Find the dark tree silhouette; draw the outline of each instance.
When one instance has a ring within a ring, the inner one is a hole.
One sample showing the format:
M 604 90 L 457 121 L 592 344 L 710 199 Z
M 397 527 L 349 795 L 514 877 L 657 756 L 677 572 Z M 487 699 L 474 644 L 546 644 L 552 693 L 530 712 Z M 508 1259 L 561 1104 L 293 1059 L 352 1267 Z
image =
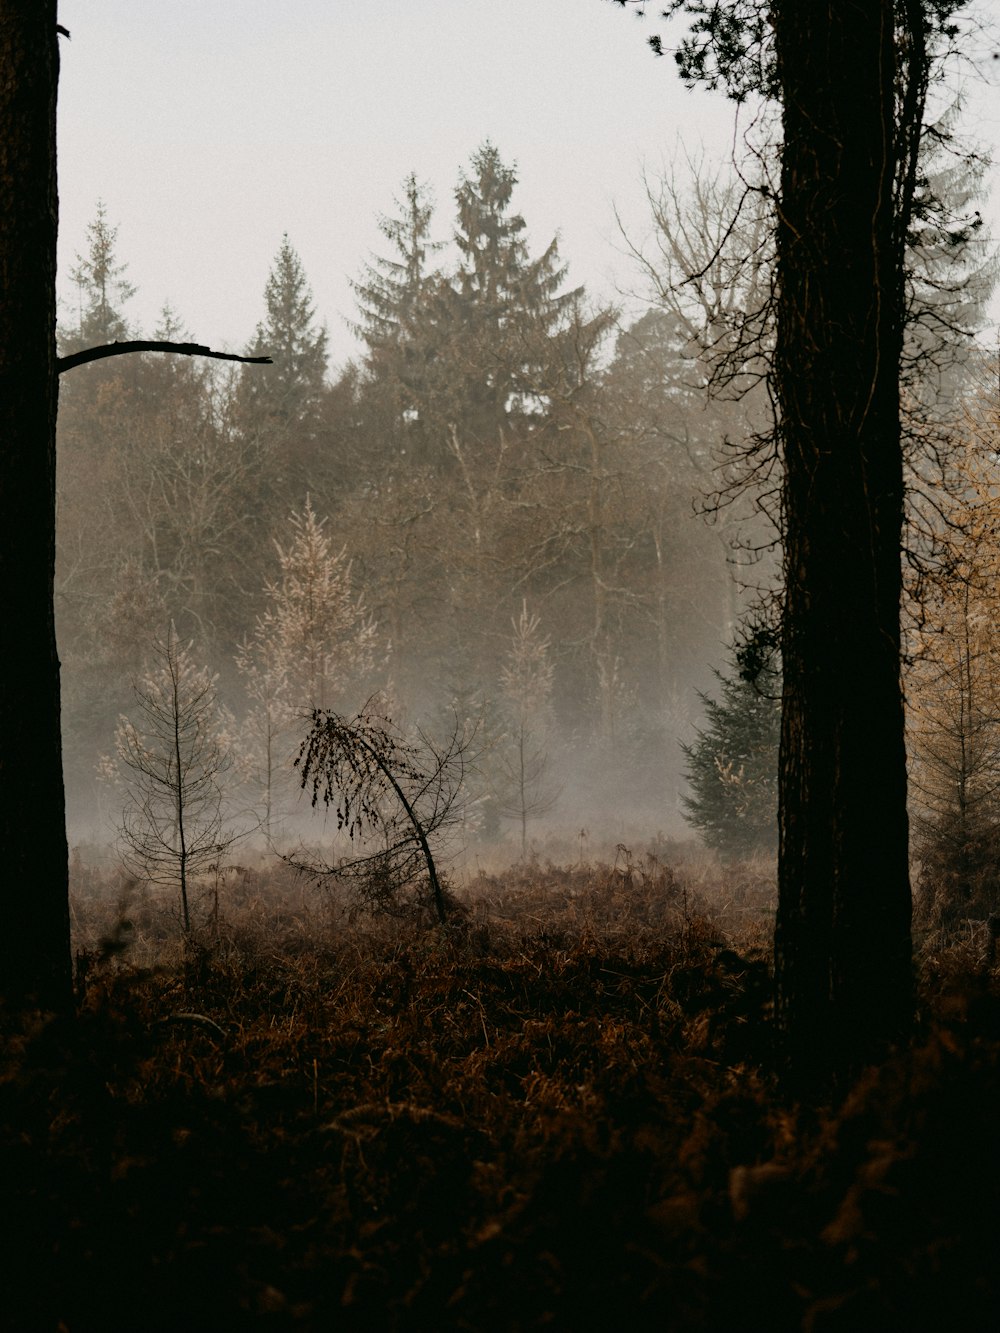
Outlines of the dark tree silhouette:
M 94 358 L 145 349 L 216 355 L 193 344 L 113 344 L 58 361 L 56 351 L 56 244 L 57 240 L 56 119 L 59 53 L 56 0 L 0 0 L 0 441 L 0 582 L 5 594 L 5 633 L 0 689 L 0 844 L 4 849 L 5 891 L 3 929 L 0 933 L 0 993 L 9 1003 L 67 1010 L 71 1003 L 68 901 L 68 863 L 60 727 L 60 685 L 53 610 L 55 550 L 55 435 L 59 371 Z
M 788 1071 L 805 1082 L 849 1069 L 907 1030 L 911 1015 L 911 955 L 906 778 L 900 667 L 901 550 L 904 496 L 899 384 L 906 312 L 906 248 L 912 220 L 929 77 L 942 47 L 956 37 L 957 0 L 726 0 L 668 0 L 665 17 L 681 12 L 691 21 L 675 55 L 683 79 L 722 87 L 738 102 L 753 94 L 781 100 L 783 132 L 776 240 L 776 342 L 771 370 L 783 475 L 784 616 L 781 645 L 784 681 L 779 791 L 779 902 L 776 931 L 777 1015 Z
M 4 917 L 0 940 L 0 990 L 12 1004 L 34 1000 L 44 1007 L 65 1008 L 71 999 L 66 844 L 59 711 L 59 671 L 53 616 L 55 481 L 55 428 L 57 401 L 56 324 L 56 101 L 59 58 L 55 0 L 0 0 L 0 440 L 0 584 L 4 589 L 5 630 L 0 692 L 0 843 L 4 850 Z

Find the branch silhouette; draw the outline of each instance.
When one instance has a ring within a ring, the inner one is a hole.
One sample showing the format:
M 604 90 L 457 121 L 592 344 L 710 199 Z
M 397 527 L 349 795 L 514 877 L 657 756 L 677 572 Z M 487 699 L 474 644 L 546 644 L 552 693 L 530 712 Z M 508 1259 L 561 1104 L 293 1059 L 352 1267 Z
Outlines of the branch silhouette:
M 270 356 L 246 356 L 230 353 L 215 351 L 204 345 L 189 342 L 155 341 L 116 341 L 112 343 L 94 346 L 69 355 L 57 358 L 57 371 L 61 374 L 80 365 L 105 358 L 140 352 L 162 352 L 204 357 L 253 364 L 274 364 Z

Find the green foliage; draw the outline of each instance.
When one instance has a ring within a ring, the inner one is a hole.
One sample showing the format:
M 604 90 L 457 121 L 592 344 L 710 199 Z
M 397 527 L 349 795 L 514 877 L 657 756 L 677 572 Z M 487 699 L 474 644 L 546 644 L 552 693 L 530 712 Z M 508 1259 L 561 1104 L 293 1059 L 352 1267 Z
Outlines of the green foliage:
M 707 416 L 680 331 L 655 313 L 609 363 L 604 355 L 615 312 L 590 309 L 569 282 L 555 242 L 535 251 L 518 204 L 518 172 L 487 142 L 464 164 L 449 209 L 455 247 L 439 255 L 429 194 L 412 174 L 379 224 L 385 244 L 355 284 L 365 355 L 332 385 L 324 379 L 326 340 L 301 263 L 287 236 L 275 256 L 251 350 L 274 354 L 275 364 L 252 373 L 141 356 L 82 371 L 63 387 L 60 417 L 59 631 L 65 659 L 75 827 L 99 813 L 92 775 L 150 637 L 167 621 L 205 646 L 235 720 L 237 774 L 262 783 L 265 826 L 280 826 L 279 772 L 284 729 L 298 710 L 324 706 L 346 712 L 384 685 L 411 715 L 428 718 L 446 704 L 451 682 L 500 707 L 507 621 L 526 602 L 541 612 L 551 644 L 551 724 L 510 716 L 505 807 L 521 824 L 554 794 L 543 773 L 554 735 L 573 735 L 581 753 L 597 735 L 608 748 L 628 733 L 647 737 L 649 758 L 665 772 L 671 737 L 646 725 L 653 715 L 687 726 L 692 677 L 705 684 L 704 662 L 729 613 L 721 526 L 710 532 L 692 514 L 717 420 Z M 498 832 L 500 781 L 478 807 Z M 180 327 L 169 309 L 159 331 L 170 338 Z M 280 576 L 268 534 L 279 536 Z M 633 763 L 634 789 L 650 790 Z
M 691 795 L 683 798 L 689 822 L 698 829 L 707 846 L 732 860 L 775 849 L 777 832 L 778 745 L 780 732 L 780 680 L 773 666 L 756 661 L 753 675 L 742 671 L 739 650 L 728 673 L 715 672 L 722 691 L 718 700 L 702 694 L 707 720 L 696 741 L 684 748 Z

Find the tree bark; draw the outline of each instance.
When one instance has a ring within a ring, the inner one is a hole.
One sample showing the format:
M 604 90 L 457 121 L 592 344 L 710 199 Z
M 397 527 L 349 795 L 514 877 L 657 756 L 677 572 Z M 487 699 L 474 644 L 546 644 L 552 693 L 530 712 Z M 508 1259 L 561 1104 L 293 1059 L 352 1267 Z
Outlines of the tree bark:
M 900 668 L 901 555 L 903 479 L 899 405 L 899 373 L 904 309 L 896 184 L 906 147 L 897 130 L 895 107 L 897 50 L 893 0 L 775 0 L 772 10 L 783 111 L 784 136 L 778 230 L 777 336 L 774 369 L 783 459 L 785 598 L 783 642 L 784 693 L 780 769 L 779 904 L 776 931 L 777 1018 L 788 1068 L 804 1081 L 852 1068 L 906 1030 L 911 1014 L 911 956 L 905 756 Z
M 71 997 L 68 906 L 68 865 L 61 755 L 59 669 L 54 630 L 56 350 L 56 106 L 59 57 L 55 0 L 0 0 L 0 507 L 0 583 L 4 597 L 4 637 L 0 686 L 0 832 L 5 888 L 0 928 L 0 991 L 11 1004 L 36 1003 L 46 1008 L 67 1008 Z

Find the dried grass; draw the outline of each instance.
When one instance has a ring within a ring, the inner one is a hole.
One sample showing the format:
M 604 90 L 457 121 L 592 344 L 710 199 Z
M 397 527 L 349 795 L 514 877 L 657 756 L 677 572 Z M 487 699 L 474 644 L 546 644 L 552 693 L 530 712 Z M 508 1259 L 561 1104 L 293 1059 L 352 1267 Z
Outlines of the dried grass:
M 6 1026 L 8 1046 L 0 1087 L 0 1164 L 17 1233 L 4 1252 L 7 1327 L 85 1329 L 455 1329 L 815 1329 L 986 1327 L 996 1297 L 993 1127 L 1000 1034 L 996 980 L 953 951 L 928 963 L 921 1032 L 912 1047 L 866 1073 L 841 1106 L 789 1106 L 770 1080 L 769 877 L 763 865 L 719 872 L 706 861 L 619 852 L 605 864 L 528 863 L 503 874 L 479 874 L 461 893 L 464 910 L 449 927 L 359 918 L 281 870 L 244 866 L 202 901 L 198 939 L 183 948 L 173 907 L 96 872 L 74 886 L 74 925 L 81 955 L 77 1022 Z

